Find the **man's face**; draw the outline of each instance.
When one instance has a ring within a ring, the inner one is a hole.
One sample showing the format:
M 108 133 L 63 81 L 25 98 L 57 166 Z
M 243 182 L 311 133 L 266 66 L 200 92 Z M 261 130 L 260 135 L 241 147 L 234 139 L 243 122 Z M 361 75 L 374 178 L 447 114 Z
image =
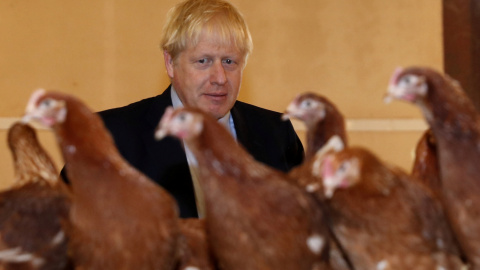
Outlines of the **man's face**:
M 202 34 L 196 47 L 189 46 L 177 56 L 175 60 L 166 52 L 164 52 L 165 61 L 167 72 L 180 99 L 185 106 L 197 107 L 209 113 L 218 119 L 224 116 L 233 106 L 238 96 L 240 87 L 244 63 L 244 57 L 234 44 L 228 46 L 218 42 L 215 36 Z

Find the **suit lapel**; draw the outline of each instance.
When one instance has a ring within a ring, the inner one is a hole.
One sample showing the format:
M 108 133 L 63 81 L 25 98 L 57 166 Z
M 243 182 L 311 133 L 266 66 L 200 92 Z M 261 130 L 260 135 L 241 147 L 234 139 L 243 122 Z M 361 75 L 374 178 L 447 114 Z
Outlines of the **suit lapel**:
M 145 152 L 147 156 L 145 159 L 144 170 L 148 175 L 166 189 L 180 202 L 179 207 L 183 217 L 196 217 L 197 215 L 193 185 L 185 153 L 181 143 L 178 139 L 171 137 L 167 137 L 159 141 L 155 140 L 154 136 L 154 132 L 166 108 L 172 105 L 171 100 L 170 87 L 160 95 L 157 96 L 149 109 L 145 118 L 144 129 L 142 132 L 142 137 L 145 147 Z
M 238 102 L 237 101 L 231 111 L 237 137 L 238 142 L 258 161 L 265 162 L 268 158 L 266 155 L 267 152 L 264 145 L 256 139 L 257 137 L 256 132 L 258 132 L 259 128 L 253 127 L 252 123 L 248 122 L 245 116 L 248 115 L 248 111 L 244 111 L 241 106 L 237 106 Z

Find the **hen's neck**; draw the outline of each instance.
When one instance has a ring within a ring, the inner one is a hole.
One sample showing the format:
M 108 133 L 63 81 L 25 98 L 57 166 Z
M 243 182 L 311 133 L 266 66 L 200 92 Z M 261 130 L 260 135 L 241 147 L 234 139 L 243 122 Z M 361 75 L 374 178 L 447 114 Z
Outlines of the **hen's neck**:
M 224 127 L 210 121 L 204 121 L 204 129 L 200 135 L 192 140 L 186 142 L 188 146 L 192 151 L 198 162 L 199 167 L 203 167 L 222 175 L 237 175 L 246 173 L 263 171 L 264 167 L 254 160 L 254 159 L 241 145 L 237 144 L 233 137 L 228 132 Z
M 83 175 L 88 174 L 90 170 L 84 171 L 86 167 L 101 170 L 107 170 L 107 168 L 117 169 L 121 168 L 125 162 L 121 157 L 114 143 L 113 139 L 106 129 L 100 117 L 96 114 L 88 112 L 77 111 L 69 108 L 69 114 L 64 122 L 54 127 L 61 149 L 65 163 L 73 166 L 67 166 L 69 175 L 78 173 Z
M 341 138 L 344 144 L 346 144 L 346 138 L 343 117 L 337 115 L 333 112 L 328 111 L 326 118 L 316 123 L 311 125 L 308 129 L 306 137 L 307 141 L 307 149 L 305 158 L 307 159 L 313 157 L 317 151 L 321 149 L 325 144 L 332 136 L 337 135 Z
M 305 159 L 309 159 L 314 156 L 317 151 L 325 144 L 327 140 L 327 136 L 328 136 L 325 131 L 325 125 L 323 121 L 320 121 L 320 122 L 308 128 L 307 135 L 306 133 L 307 148 L 305 156 Z
M 433 80 L 434 89 L 428 93 L 428 102 L 422 106 L 424 110 L 431 110 L 431 119 L 426 115 L 427 120 L 437 135 L 441 134 L 462 140 L 466 137 L 471 137 L 473 136 L 477 138 L 480 133 L 480 121 L 478 114 L 471 101 L 455 82 L 448 78 L 439 79 Z
M 58 172 L 55 166 L 49 157 L 35 145 L 31 145 L 27 151 L 17 151 L 15 158 L 15 185 L 18 186 L 23 185 L 30 182 L 34 182 L 43 181 L 52 185 L 56 184 L 58 181 Z

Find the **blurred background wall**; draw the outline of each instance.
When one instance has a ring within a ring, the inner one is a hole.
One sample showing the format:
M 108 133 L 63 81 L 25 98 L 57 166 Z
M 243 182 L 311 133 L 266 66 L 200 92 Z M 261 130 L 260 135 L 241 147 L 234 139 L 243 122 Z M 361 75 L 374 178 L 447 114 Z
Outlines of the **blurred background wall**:
M 341 0 L 231 0 L 243 13 L 249 25 L 254 40 L 254 49 L 244 73 L 240 100 L 276 111 L 283 111 L 286 106 L 299 92 L 313 91 L 326 96 L 335 103 L 347 119 L 350 140 L 352 144 L 366 146 L 385 160 L 409 171 L 412 164 L 414 147 L 426 126 L 419 111 L 413 105 L 396 102 L 386 106 L 382 101 L 390 75 L 397 66 L 424 65 L 443 70 L 442 31 L 442 4 L 440 0 L 375 0 L 363 1 Z M 2 38 L 0 47 L 0 188 L 6 187 L 13 180 L 13 167 L 6 141 L 6 133 L 9 126 L 22 115 L 29 96 L 35 88 L 55 89 L 74 94 L 81 98 L 95 111 L 125 105 L 160 93 L 170 84 L 164 68 L 162 52 L 159 48 L 159 39 L 166 13 L 177 1 L 171 0 L 150 1 L 102 0 L 73 1 L 69 0 L 2 0 L 0 4 L 0 31 Z M 39 133 L 41 141 L 61 169 L 63 163 L 51 131 L 41 129 Z M 294 123 L 300 137 L 304 139 L 304 128 L 301 123 Z

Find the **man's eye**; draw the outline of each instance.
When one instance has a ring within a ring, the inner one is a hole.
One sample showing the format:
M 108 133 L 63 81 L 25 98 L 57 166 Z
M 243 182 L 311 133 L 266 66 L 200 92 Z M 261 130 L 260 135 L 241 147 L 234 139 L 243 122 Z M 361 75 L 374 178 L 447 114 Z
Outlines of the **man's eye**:
M 206 63 L 207 61 L 207 59 L 205 58 L 203 59 L 198 60 L 199 63 L 202 64 Z
M 230 59 L 226 59 L 224 60 L 223 61 L 223 62 L 229 65 L 234 63 L 234 61 Z

